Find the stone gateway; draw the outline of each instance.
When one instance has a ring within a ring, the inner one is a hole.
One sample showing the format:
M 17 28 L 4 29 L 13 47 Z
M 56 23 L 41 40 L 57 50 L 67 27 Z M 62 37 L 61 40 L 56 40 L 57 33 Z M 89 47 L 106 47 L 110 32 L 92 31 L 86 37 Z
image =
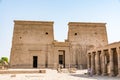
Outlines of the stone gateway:
M 87 51 L 96 47 L 101 47 L 108 44 L 106 28 L 106 24 L 104 23 L 95 23 L 77 22 L 69 22 L 68 25 L 68 38 L 63 42 L 59 42 L 55 40 L 54 39 L 54 33 L 53 26 L 54 22 L 42 21 L 23 21 L 15 20 L 14 23 L 14 28 L 12 44 L 10 59 L 10 67 L 13 68 L 57 68 L 60 66 L 62 66 L 64 68 L 68 68 L 73 67 L 71 68 L 77 67 L 75 68 L 82 69 L 87 68 Z

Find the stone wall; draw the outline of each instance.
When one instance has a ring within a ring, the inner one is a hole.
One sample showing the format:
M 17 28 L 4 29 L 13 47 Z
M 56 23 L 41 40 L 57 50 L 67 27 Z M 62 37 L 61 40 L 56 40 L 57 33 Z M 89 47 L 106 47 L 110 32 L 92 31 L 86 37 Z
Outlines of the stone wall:
M 73 61 L 72 59 L 73 64 L 77 64 L 78 68 L 83 69 L 81 68 L 85 68 L 87 67 L 86 62 L 87 62 L 86 57 L 87 50 L 100 46 L 104 46 L 104 45 L 108 44 L 107 35 L 105 23 L 89 23 L 75 22 L 71 22 L 67 25 L 69 25 L 68 36 L 68 40 L 71 44 L 71 51 L 74 56 Z
M 64 42 L 58 42 L 54 40 L 53 27 L 53 22 L 41 21 L 14 21 L 14 28 L 12 44 L 11 52 L 10 57 L 10 67 L 13 68 L 33 68 L 33 66 L 34 62 L 36 66 L 37 63 L 37 67 L 35 68 L 57 68 L 60 64 L 61 63 L 63 64 L 65 68 L 69 68 L 69 67 L 73 68 L 75 67 L 79 69 L 87 68 L 87 58 L 86 60 L 87 50 L 88 50 L 92 48 L 103 46 L 107 44 L 108 44 L 105 23 L 88 23 L 74 22 L 70 22 L 68 25 L 68 39 Z M 37 60 L 35 61 L 34 57 L 36 57 Z M 62 57 L 62 61 L 61 62 L 60 57 Z
M 38 66 L 39 67 L 45 67 L 46 62 L 46 58 L 49 48 L 48 50 L 48 45 L 51 45 L 54 40 L 53 29 L 53 22 L 49 22 L 33 21 L 13 21 L 15 22 L 14 26 L 14 30 L 13 37 L 11 53 L 10 58 L 10 65 L 11 63 L 10 67 L 15 68 L 33 68 L 33 56 L 38 56 L 38 61 L 39 59 Z

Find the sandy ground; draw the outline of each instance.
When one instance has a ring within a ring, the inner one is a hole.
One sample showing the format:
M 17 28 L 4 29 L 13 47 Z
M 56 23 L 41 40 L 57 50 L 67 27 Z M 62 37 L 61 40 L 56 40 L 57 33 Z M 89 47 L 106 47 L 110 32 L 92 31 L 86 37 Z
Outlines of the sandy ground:
M 120 80 L 120 78 L 116 77 L 101 76 L 94 76 L 90 77 L 90 76 L 83 74 L 87 72 L 86 70 L 77 70 L 77 72 L 75 73 L 66 73 L 68 72 L 64 73 L 57 73 L 57 71 L 55 70 L 47 69 L 47 72 L 45 74 L 41 73 L 29 74 L 0 74 L 0 80 Z

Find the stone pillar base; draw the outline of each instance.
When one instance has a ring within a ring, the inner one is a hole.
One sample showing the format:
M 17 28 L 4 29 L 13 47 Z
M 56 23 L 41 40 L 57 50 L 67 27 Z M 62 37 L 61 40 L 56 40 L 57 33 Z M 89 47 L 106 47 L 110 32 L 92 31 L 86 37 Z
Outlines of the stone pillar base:
M 100 73 L 96 73 L 96 75 L 102 75 Z
M 109 74 L 110 77 L 114 77 L 115 76 L 114 73 Z
M 120 77 L 120 73 L 116 76 L 119 77 Z
M 92 71 L 92 74 L 95 75 L 96 75 L 95 71 Z
M 107 76 L 107 73 L 103 73 L 102 76 Z

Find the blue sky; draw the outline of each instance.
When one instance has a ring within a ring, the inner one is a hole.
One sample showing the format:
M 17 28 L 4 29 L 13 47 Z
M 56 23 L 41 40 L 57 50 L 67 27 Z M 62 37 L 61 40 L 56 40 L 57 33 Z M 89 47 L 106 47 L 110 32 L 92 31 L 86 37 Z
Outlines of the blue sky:
M 108 39 L 109 43 L 113 42 L 120 41 L 120 36 L 119 38 L 120 31 L 119 26 L 120 28 L 120 0 L 0 0 L 0 58 L 1 56 L 5 56 L 9 57 L 11 48 L 12 38 L 14 24 L 13 21 L 16 20 L 26 20 L 45 21 L 54 21 L 54 30 L 55 40 L 63 41 L 63 40 L 67 38 L 67 34 L 68 28 L 67 26 L 68 22 L 102 22 L 107 23 L 107 27 Z

